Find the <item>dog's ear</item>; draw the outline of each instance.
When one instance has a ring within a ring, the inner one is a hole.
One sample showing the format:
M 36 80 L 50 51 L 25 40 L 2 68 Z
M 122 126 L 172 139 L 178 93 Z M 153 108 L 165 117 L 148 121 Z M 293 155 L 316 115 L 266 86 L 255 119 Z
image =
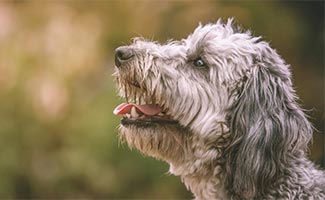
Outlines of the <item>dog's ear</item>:
M 285 166 L 287 154 L 295 155 L 304 152 L 311 137 L 312 132 L 312 128 L 301 108 L 297 104 L 294 90 L 290 78 L 290 72 L 287 66 L 274 50 L 270 49 L 265 55 L 256 61 L 250 72 L 239 97 L 231 111 L 229 122 L 232 137 L 231 142 L 225 154 L 226 158 L 227 186 L 229 190 L 237 195 L 241 198 L 253 198 L 262 195 L 266 190 L 271 188 L 275 180 L 279 178 L 281 171 L 281 166 Z

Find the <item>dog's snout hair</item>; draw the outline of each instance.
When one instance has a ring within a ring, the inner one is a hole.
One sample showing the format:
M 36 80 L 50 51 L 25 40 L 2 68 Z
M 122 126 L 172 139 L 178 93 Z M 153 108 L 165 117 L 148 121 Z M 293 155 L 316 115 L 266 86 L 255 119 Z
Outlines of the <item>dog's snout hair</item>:
M 306 158 L 306 148 L 312 137 L 313 128 L 302 109 L 297 102 L 297 97 L 292 85 L 290 67 L 267 42 L 262 41 L 260 37 L 255 37 L 248 31 L 235 30 L 232 18 L 224 24 L 219 20 L 216 24 L 199 25 L 193 33 L 181 41 L 171 41 L 163 45 L 136 37 L 131 45 L 117 48 L 115 57 L 116 69 L 115 75 L 117 80 L 120 96 L 124 97 L 127 103 L 122 104 L 113 112 L 123 116 L 119 130 L 121 141 L 145 154 L 170 163 L 170 172 L 180 177 L 187 187 L 195 195 L 196 199 L 325 199 L 325 174 Z

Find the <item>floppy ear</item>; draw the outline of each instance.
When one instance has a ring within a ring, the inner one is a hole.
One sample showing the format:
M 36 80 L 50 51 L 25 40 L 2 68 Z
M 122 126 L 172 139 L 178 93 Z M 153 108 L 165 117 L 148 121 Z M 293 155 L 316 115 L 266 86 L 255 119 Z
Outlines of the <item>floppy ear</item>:
M 263 57 L 263 61 L 259 61 L 251 68 L 251 72 L 241 92 L 242 92 L 236 103 L 231 111 L 229 123 L 232 137 L 231 142 L 225 154 L 226 158 L 227 186 L 230 191 L 241 198 L 253 198 L 264 194 L 266 189 L 270 189 L 275 180 L 279 178 L 281 171 L 281 166 L 285 166 L 287 154 L 297 156 L 304 152 L 311 137 L 312 129 L 302 110 L 295 101 L 296 100 L 295 93 L 292 87 L 289 70 L 280 57 L 271 49 L 273 57 Z

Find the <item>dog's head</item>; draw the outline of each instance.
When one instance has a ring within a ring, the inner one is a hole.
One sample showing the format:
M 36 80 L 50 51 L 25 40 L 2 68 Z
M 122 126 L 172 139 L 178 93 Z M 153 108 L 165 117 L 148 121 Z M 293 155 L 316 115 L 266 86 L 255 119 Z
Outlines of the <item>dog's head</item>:
M 182 175 L 193 173 L 202 169 L 214 171 L 213 166 L 223 163 L 225 173 L 229 173 L 228 184 L 233 192 L 244 197 L 251 197 L 264 189 L 258 185 L 270 183 L 277 174 L 277 166 L 284 160 L 287 153 L 305 149 L 310 138 L 311 128 L 303 113 L 295 101 L 295 95 L 292 86 L 288 67 L 278 54 L 265 42 L 247 32 L 238 31 L 233 28 L 231 19 L 225 25 L 219 21 L 215 24 L 201 25 L 187 38 L 180 41 L 173 41 L 163 45 L 137 38 L 130 46 L 124 46 L 116 49 L 116 76 L 120 95 L 125 98 L 127 102 L 120 105 L 113 112 L 118 115 L 123 115 L 120 128 L 120 136 L 130 146 L 138 149 L 145 154 L 165 160 L 171 164 L 173 173 Z

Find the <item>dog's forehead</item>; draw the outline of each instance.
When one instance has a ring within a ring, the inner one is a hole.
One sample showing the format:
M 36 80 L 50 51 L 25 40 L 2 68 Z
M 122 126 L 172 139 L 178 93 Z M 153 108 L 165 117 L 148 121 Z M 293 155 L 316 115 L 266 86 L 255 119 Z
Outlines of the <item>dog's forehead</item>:
M 202 26 L 201 24 L 194 30 L 192 34 L 191 34 L 187 37 L 186 41 L 192 45 L 195 44 L 206 41 L 210 41 L 215 39 L 219 39 L 226 38 L 233 34 L 234 32 L 232 27 L 231 24 L 224 24 L 218 23 L 216 24 L 209 24 Z
M 155 58 L 161 58 L 157 60 L 168 60 L 175 59 L 183 61 L 190 59 L 195 59 L 198 57 L 206 56 L 210 57 L 214 56 L 223 57 L 230 57 L 230 55 L 241 55 L 246 52 L 254 53 L 255 43 L 258 37 L 255 40 L 249 31 L 243 32 L 233 27 L 232 20 L 228 20 L 225 24 L 220 21 L 214 24 L 199 25 L 188 37 L 180 40 L 170 40 L 163 44 L 141 38 L 135 38 L 132 45 L 139 53 L 139 55 L 147 55 L 152 56 Z M 240 56 L 235 59 L 239 60 Z
M 200 54 L 203 52 L 209 51 L 210 53 L 216 49 L 222 49 L 230 44 L 232 39 L 234 35 L 238 35 L 234 31 L 231 22 L 231 21 L 225 24 L 218 22 L 215 24 L 208 24 L 203 26 L 200 24 L 184 41 L 188 54 L 192 55 L 193 54 Z

